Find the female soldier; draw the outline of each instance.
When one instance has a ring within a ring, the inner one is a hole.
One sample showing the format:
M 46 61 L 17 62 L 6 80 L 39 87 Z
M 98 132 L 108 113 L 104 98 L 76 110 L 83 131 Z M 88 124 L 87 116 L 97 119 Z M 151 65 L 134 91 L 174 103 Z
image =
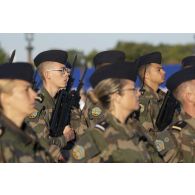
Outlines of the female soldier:
M 0 162 L 53 162 L 50 156 L 47 152 L 39 143 L 35 134 L 31 128 L 27 127 L 24 122 L 24 118 L 34 111 L 34 107 L 36 94 L 33 90 L 31 85 L 33 80 L 33 69 L 31 64 L 25 63 L 9 63 L 5 64 L 1 64 L 0 67 Z
M 153 162 L 153 155 L 158 155 L 146 135 L 139 129 L 135 126 L 126 125 L 126 120 L 131 113 L 139 108 L 139 98 L 140 94 L 135 87 L 135 83 L 137 72 L 137 68 L 134 63 L 124 62 L 122 63 L 114 64 L 109 66 L 105 66 L 95 71 L 90 80 L 94 87 L 94 92 L 106 112 L 104 119 L 100 123 L 96 124 L 95 128 L 86 131 L 84 135 L 80 137 L 70 154 L 70 162 Z

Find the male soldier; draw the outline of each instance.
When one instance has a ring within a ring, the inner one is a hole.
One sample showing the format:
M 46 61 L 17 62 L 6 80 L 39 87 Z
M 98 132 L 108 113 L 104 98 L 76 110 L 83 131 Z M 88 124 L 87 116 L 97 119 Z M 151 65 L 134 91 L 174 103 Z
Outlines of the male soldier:
M 154 130 L 155 128 L 155 122 L 160 108 L 163 102 L 163 101 L 165 94 L 159 87 L 164 81 L 165 79 L 165 72 L 162 67 L 161 62 L 162 58 L 160 52 L 154 52 L 142 56 L 137 59 L 137 61 L 139 68 L 139 76 L 143 84 L 141 85 L 143 85 L 141 89 L 142 90 L 142 94 L 140 98 L 140 104 L 139 119 L 142 124 L 149 132 Z
M 179 146 L 180 156 L 176 158 L 178 158 L 179 162 L 195 162 L 195 67 L 191 67 L 182 69 L 174 74 L 167 80 L 167 84 L 166 85 L 168 89 L 172 92 L 176 99 L 180 102 L 181 106 L 181 112 L 182 120 L 178 121 L 172 125 L 170 126 L 169 130 L 173 133 L 177 140 L 177 142 Z
M 90 90 L 87 95 L 87 99 L 83 110 L 83 113 L 87 122 L 89 128 L 91 128 L 93 127 L 100 121 L 104 118 L 104 112 L 101 106 L 98 102 L 98 101 L 93 92 L 93 90 Z M 120 51 L 112 50 L 107 50 L 109 51 L 104 51 L 99 53 L 94 57 L 93 62 L 96 70 L 102 67 L 113 64 L 114 63 L 124 62 L 125 60 L 125 56 L 124 52 Z M 92 82 L 92 85 L 93 89 L 96 85 L 95 83 L 93 84 Z
M 63 160 L 60 150 L 65 147 L 68 141 L 74 139 L 74 131 L 68 126 L 64 127 L 63 135 L 55 138 L 50 136 L 50 122 L 52 113 L 55 107 L 55 97 L 59 90 L 66 87 L 69 77 L 70 69 L 66 67 L 67 57 L 67 52 L 60 50 L 50 50 L 42 52 L 35 57 L 34 62 L 43 81 L 43 86 L 40 91 L 39 96 L 36 102 L 36 111 L 29 116 L 27 120 L 28 120 L 30 125 L 36 132 L 43 145 L 47 148 L 55 160 L 59 161 Z

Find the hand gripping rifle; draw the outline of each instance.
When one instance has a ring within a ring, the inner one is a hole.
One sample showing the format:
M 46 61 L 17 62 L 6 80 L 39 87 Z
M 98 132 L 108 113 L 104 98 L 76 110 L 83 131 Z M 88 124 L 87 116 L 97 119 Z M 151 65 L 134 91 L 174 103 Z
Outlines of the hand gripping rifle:
M 168 125 L 170 125 L 173 119 L 176 108 L 178 110 L 180 110 L 180 106 L 178 101 L 174 98 L 173 94 L 169 91 L 168 91 L 165 97 L 162 105 L 159 111 L 156 121 L 156 125 L 159 131 L 163 131 Z
M 63 131 L 65 127 L 66 126 L 70 124 L 71 111 L 74 107 L 79 108 L 80 95 L 79 94 L 81 87 L 82 89 L 83 81 L 84 77 L 86 73 L 86 69 L 82 77 L 76 90 L 75 91 L 71 91 L 71 88 L 74 80 L 72 77 L 74 69 L 74 64 L 73 62 L 73 67 L 70 76 L 70 81 L 68 84 L 66 89 L 61 89 L 58 95 L 55 108 L 52 114 L 52 116 L 50 124 L 50 135 L 53 137 L 57 137 L 63 135 Z

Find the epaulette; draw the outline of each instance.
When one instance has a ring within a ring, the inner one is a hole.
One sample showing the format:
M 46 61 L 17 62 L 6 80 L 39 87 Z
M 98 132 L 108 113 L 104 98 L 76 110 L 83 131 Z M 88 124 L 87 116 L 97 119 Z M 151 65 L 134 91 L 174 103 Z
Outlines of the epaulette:
M 172 129 L 179 130 L 179 131 L 187 125 L 188 124 L 184 121 L 179 121 L 175 123 L 172 127 Z
M 40 93 L 36 95 L 38 96 L 34 99 L 37 101 L 41 103 L 42 103 L 44 99 L 44 95 Z
M 95 128 L 99 129 L 99 130 L 103 131 L 107 130 L 105 129 L 108 128 L 109 125 L 105 120 L 95 125 Z

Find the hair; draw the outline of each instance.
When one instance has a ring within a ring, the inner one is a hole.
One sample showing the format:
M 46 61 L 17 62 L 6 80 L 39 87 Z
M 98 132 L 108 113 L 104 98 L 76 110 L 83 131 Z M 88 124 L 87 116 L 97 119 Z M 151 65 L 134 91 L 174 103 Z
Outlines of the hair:
M 185 82 L 184 82 L 177 87 L 173 92 L 174 97 L 182 104 L 184 103 L 184 95 L 189 88 L 191 88 L 194 84 L 193 85 L 192 81 L 187 81 Z
M 141 81 L 144 82 L 144 78 L 147 70 L 150 65 L 151 64 L 145 64 L 147 65 L 142 65 L 139 69 L 138 74 Z
M 116 79 L 108 78 L 110 79 L 106 79 L 98 83 L 98 85 L 94 88 L 94 92 L 96 96 L 101 104 L 103 108 L 108 109 L 110 108 L 111 104 L 111 95 L 117 92 L 121 95 L 122 93 L 121 89 L 124 87 L 127 81 L 126 79 Z
M 45 81 L 44 73 L 47 69 L 51 67 L 51 63 L 53 62 L 47 61 L 42 63 L 38 66 L 38 68 L 37 69 L 39 73 L 42 80 Z
M 0 80 L 0 95 L 3 93 L 12 94 L 14 86 L 15 86 L 15 82 L 14 81 L 16 80 L 6 79 L 2 79 L 4 80 Z M 0 100 L 0 109 L 1 113 L 3 109 L 2 105 L 2 103 Z

